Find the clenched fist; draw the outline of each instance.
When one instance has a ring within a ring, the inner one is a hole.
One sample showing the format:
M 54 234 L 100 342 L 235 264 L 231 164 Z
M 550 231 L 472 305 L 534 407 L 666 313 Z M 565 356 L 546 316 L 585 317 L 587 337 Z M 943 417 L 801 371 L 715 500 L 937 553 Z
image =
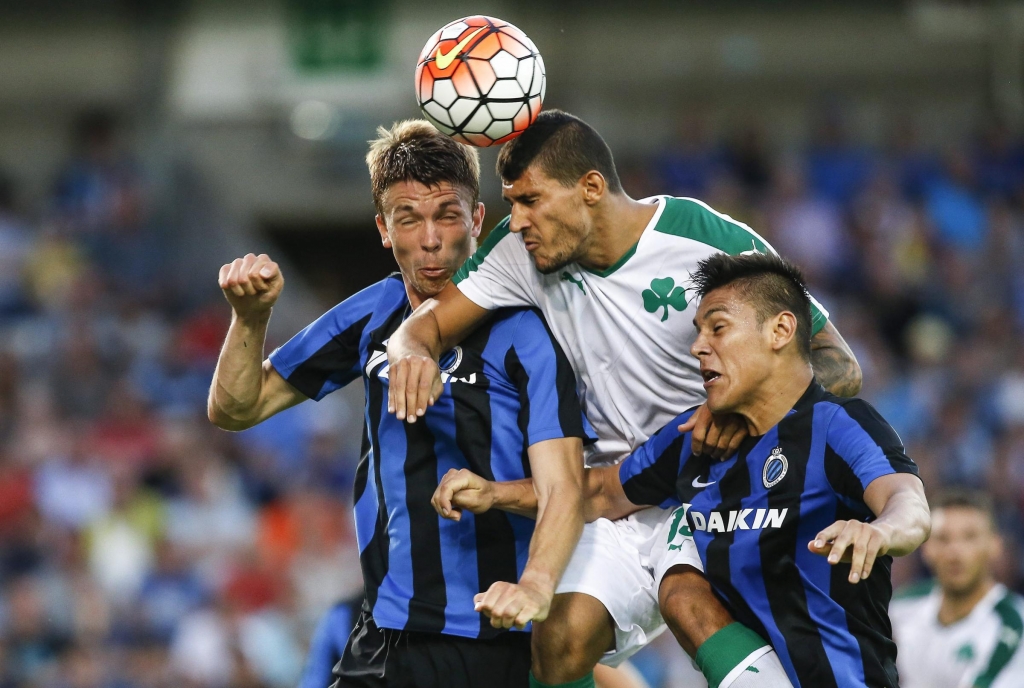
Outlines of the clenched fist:
M 277 264 L 265 254 L 255 255 L 251 253 L 222 266 L 219 275 L 219 285 L 238 318 L 258 317 L 269 312 L 279 297 L 284 285 L 284 279 Z

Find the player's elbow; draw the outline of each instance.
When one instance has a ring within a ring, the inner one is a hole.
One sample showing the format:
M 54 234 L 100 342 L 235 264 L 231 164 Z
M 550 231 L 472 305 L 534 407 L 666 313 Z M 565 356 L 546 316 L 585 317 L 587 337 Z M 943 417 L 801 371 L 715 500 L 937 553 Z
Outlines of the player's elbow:
M 215 426 L 223 430 L 235 432 L 242 431 L 250 428 L 257 424 L 256 419 L 231 414 L 218 403 L 212 394 L 208 402 L 207 415 L 210 422 Z
M 575 529 L 582 531 L 585 515 L 584 499 L 579 483 L 571 479 L 540 487 L 534 485 L 538 492 L 538 516 L 545 513 L 558 514 L 556 521 L 566 530 Z

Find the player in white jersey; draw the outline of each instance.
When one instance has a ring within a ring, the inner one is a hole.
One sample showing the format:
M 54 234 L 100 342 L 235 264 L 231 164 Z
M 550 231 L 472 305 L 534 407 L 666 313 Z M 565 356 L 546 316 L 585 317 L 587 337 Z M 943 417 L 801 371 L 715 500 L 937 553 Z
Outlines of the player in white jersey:
M 936 579 L 897 594 L 890 606 L 890 616 L 898 649 L 897 664 L 902 688 L 1024 688 L 1024 649 L 1021 642 L 1024 631 L 1024 599 L 994 581 L 993 568 L 1001 553 L 1002 544 L 995 525 L 991 499 L 980 493 L 956 490 L 945 493 L 932 500 L 932 533 L 922 552 Z
M 496 308 L 513 304 L 539 307 L 574 368 L 584 408 L 600 439 L 586 457 L 592 465 L 618 461 L 684 409 L 703 403 L 702 378 L 688 351 L 694 337 L 692 320 L 696 307 L 687 283 L 699 260 L 718 252 L 772 251 L 754 231 L 696 200 L 658 197 L 635 202 L 622 191 L 608 146 L 590 126 L 565 112 L 547 111 L 523 135 L 504 146 L 497 163 L 512 216 L 497 226 L 448 287 L 405 323 L 389 341 L 392 411 L 413 423 L 440 392 L 436 357 L 443 347 L 460 340 Z M 509 586 L 485 595 L 479 603 L 495 624 L 510 625 L 548 618 L 534 627 L 534 673 L 543 684 L 559 685 L 585 679 L 598 659 L 615 665 L 664 629 L 663 616 L 686 651 L 698 657 L 733 621 L 700 573 L 702 566 L 691 542 L 669 547 L 667 512 L 653 508 L 617 522 L 599 521 L 588 525 L 558 591 Z M 859 390 L 860 372 L 855 359 L 821 307 L 815 305 L 812 361 L 818 380 L 833 392 L 850 395 Z M 694 416 L 696 451 L 706 446 L 716 456 L 731 453 L 746 433 L 733 418 L 713 418 L 704 408 Z M 766 642 L 749 636 L 714 655 L 750 649 L 737 663 L 760 652 Z M 755 667 L 762 686 L 770 669 Z

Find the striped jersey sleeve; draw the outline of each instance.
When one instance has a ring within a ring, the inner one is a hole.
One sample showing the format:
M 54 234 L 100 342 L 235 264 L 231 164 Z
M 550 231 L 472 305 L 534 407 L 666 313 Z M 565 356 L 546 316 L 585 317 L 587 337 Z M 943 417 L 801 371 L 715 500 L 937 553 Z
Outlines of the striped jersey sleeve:
M 677 487 L 677 479 L 685 460 L 690 454 L 690 435 L 678 432 L 678 426 L 686 422 L 696 412 L 696 407 L 688 410 L 671 421 L 620 463 L 619 475 L 626 497 L 635 505 L 655 505 L 667 508 L 680 505 Z
M 328 394 L 346 385 L 360 376 L 360 341 L 364 331 L 379 303 L 385 295 L 392 278 L 388 278 L 357 293 L 336 306 L 301 331 L 270 355 L 269 360 L 277 372 L 294 387 L 309 398 L 319 401 Z
M 505 307 L 538 306 L 531 286 L 536 280 L 535 269 L 532 260 L 521 239 L 509 230 L 509 218 L 504 218 L 490 233 L 478 249 L 461 267 L 451 280 L 464 295 L 479 306 L 488 310 Z
M 861 500 L 863 492 L 872 481 L 880 477 L 896 473 L 907 473 L 918 475 L 918 466 L 907 456 L 902 442 L 898 435 L 885 419 L 866 401 L 859 399 L 848 399 L 841 404 L 829 423 L 826 440 L 826 469 L 835 490 Z M 838 459 L 848 470 L 830 470 L 829 459 Z M 842 473 L 848 477 L 843 480 Z
M 522 312 L 518 317 L 510 346 L 505 355 L 504 365 L 507 376 L 518 389 L 520 402 L 519 421 L 527 446 L 547 440 L 568 437 L 579 437 L 586 443 L 596 440 L 596 434 L 584 417 L 576 390 L 576 378 L 568 359 L 548 328 L 539 312 L 531 309 Z

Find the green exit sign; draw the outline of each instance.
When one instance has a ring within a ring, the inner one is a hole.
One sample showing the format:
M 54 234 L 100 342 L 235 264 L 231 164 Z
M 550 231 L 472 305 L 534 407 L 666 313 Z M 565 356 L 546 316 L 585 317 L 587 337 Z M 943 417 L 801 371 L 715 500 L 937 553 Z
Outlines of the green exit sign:
M 291 49 L 295 64 L 300 71 L 315 72 L 346 71 L 369 71 L 380 65 L 383 58 L 383 38 L 390 3 L 386 0 L 287 0 Z

